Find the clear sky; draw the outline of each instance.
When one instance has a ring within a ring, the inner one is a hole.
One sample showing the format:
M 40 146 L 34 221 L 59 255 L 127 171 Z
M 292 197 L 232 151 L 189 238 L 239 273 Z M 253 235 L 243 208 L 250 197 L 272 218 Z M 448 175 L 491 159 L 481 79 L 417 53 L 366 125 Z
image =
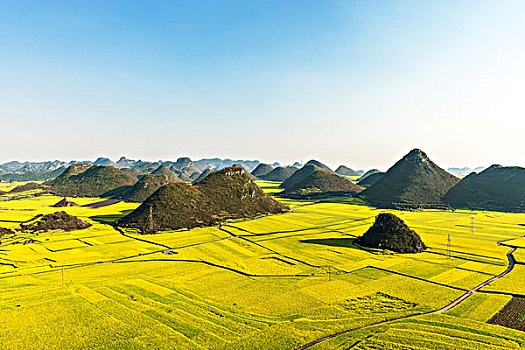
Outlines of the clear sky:
M 99 156 L 173 160 L 180 156 L 254 159 L 287 163 L 315 158 L 334 166 L 342 163 L 357 169 L 386 168 L 414 147 L 421 148 L 442 167 L 499 164 L 525 166 L 524 144 L 525 116 L 525 1 L 307 1 L 303 0 L 175 1 L 53 1 L 0 0 L 0 163 L 10 160 L 93 159 Z

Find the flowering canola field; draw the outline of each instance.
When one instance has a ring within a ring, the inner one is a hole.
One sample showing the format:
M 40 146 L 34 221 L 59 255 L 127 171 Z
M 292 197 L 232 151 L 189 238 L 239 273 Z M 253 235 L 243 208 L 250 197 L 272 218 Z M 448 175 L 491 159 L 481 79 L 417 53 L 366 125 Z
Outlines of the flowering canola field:
M 421 254 L 403 254 L 359 249 L 351 242 L 367 230 L 380 210 L 365 206 L 351 199 L 340 198 L 328 203 L 287 201 L 294 211 L 286 214 L 228 223 L 223 226 L 140 235 L 133 231 L 118 231 L 110 224 L 138 206 L 131 203 L 119 203 L 94 209 L 85 207 L 52 208 L 61 198 L 46 194 L 35 196 L 31 194 L 0 195 L 0 227 L 14 228 L 38 214 L 62 210 L 93 224 L 89 229 L 69 232 L 58 231 L 35 234 L 19 233 L 0 237 L 0 344 L 7 349 L 294 349 L 321 337 L 373 323 L 442 308 L 482 282 L 506 270 L 508 247 L 497 245 L 500 240 L 515 240 L 524 247 L 525 214 L 428 210 L 415 212 L 399 211 L 394 212 L 421 236 L 429 249 Z M 348 334 L 316 345 L 314 349 L 511 349 L 525 344 L 525 332 L 486 323 L 517 294 L 524 295 L 523 265 L 516 265 L 515 270 L 444 314 L 423 316 Z M 262 182 L 261 187 L 272 194 L 279 193 L 276 183 Z M 74 198 L 81 205 L 97 202 L 101 198 Z M 516 250 L 516 258 L 523 257 L 524 248 Z M 449 233 L 451 237 L 450 258 L 447 240 Z

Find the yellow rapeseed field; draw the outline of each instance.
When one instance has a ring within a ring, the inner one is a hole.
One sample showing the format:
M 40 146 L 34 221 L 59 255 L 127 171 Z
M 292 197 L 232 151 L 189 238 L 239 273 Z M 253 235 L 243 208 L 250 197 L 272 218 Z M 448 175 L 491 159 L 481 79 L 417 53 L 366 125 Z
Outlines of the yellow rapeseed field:
M 118 231 L 110 224 L 139 205 L 124 202 L 95 209 L 84 207 L 53 208 L 61 198 L 47 194 L 36 196 L 22 192 L 16 196 L 0 195 L 0 227 L 14 228 L 38 214 L 63 210 L 93 224 L 89 229 L 69 232 L 21 233 L 0 237 L 0 341 L 2 349 L 293 349 L 324 336 L 376 322 L 440 309 L 484 281 L 505 271 L 509 248 L 496 243 L 503 240 L 515 240 L 524 248 L 525 214 L 427 210 L 414 212 L 393 211 L 421 236 L 429 249 L 419 254 L 405 254 L 359 249 L 352 241 L 367 230 L 380 210 L 346 197 L 322 203 L 286 200 L 292 209 L 290 213 L 228 223 L 222 226 L 142 235 L 132 230 Z M 525 343 L 525 333 L 487 324 L 487 320 L 511 299 L 508 293 L 525 294 L 522 264 L 507 276 L 484 288 L 462 304 L 443 314 L 422 316 L 342 336 L 316 345 L 313 349 L 400 349 L 513 349 Z M 270 195 L 279 193 L 278 183 L 258 182 Z M 101 198 L 73 198 L 80 205 L 96 202 Z M 450 259 L 447 241 L 449 233 L 451 238 Z M 519 248 L 516 258 L 525 256 Z M 2 183 L 1 189 L 13 188 Z

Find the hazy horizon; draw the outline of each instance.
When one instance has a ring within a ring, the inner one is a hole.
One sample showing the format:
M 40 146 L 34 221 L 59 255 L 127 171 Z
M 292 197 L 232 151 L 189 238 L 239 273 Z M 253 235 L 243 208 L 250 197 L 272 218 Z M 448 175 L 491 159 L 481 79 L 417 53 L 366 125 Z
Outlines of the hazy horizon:
M 401 2 L 317 1 L 207 1 L 195 2 L 147 1 L 106 2 L 96 1 L 67 3 L 61 2 L 18 1 L 0 3 L 0 112 L 2 129 L 0 161 L 95 160 L 99 155 L 116 160 L 122 155 L 141 160 L 174 160 L 179 157 L 247 159 L 286 164 L 317 159 L 334 168 L 342 163 L 355 169 L 387 169 L 413 148 L 420 148 L 441 167 L 475 167 L 495 164 L 525 166 L 521 144 L 525 107 L 520 89 L 525 77 L 525 29 L 522 24 L 525 13 L 524 1 Z
M 189 157 L 192 161 L 197 161 L 203 159 L 211 159 L 215 158 L 248 161 L 258 161 L 267 164 L 272 164 L 276 162 L 283 166 L 290 166 L 297 162 L 304 164 L 310 160 L 317 160 L 327 165 L 334 170 L 341 165 L 347 166 L 355 170 L 361 170 L 365 171 L 376 169 L 383 171 L 387 170 L 392 166 L 406 154 L 404 154 L 397 159 L 393 159 L 391 163 L 384 168 L 378 167 L 374 167 L 366 168 L 355 166 L 349 163 L 332 163 L 326 162 L 319 158 L 310 158 L 288 162 L 282 162 L 278 160 L 263 160 L 255 158 L 218 157 L 212 156 L 207 156 L 195 158 Z M 118 161 L 122 156 L 130 160 L 138 161 L 138 160 L 154 162 L 163 161 L 163 162 L 170 161 L 175 161 L 179 158 L 188 156 L 184 155 L 181 155 L 174 158 L 162 159 L 148 159 L 123 155 L 112 157 L 111 158 L 103 155 L 92 158 L 59 159 L 26 160 L 18 159 L 13 159 L 6 161 L 0 161 L 0 164 L 4 164 L 13 161 L 26 162 L 61 161 L 65 162 L 78 161 L 80 162 L 85 161 L 95 162 L 98 158 L 107 158 L 114 162 Z M 514 166 L 511 164 L 492 163 L 487 165 L 467 166 L 447 166 L 440 164 L 436 164 L 444 169 L 453 168 L 462 168 L 467 167 L 473 169 L 480 167 L 488 167 L 495 164 L 507 166 Z

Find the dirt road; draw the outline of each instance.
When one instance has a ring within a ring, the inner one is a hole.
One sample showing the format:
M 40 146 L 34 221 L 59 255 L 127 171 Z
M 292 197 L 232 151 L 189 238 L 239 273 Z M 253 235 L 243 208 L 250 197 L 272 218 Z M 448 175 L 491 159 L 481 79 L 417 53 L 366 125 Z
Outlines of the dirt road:
M 420 313 L 399 318 L 380 322 L 348 330 L 318 339 L 299 348 L 297 350 L 307 349 L 319 343 L 346 334 L 361 330 L 392 323 L 397 321 L 409 319 L 424 315 L 439 314 L 448 311 L 463 302 L 482 288 L 503 277 L 512 271 L 515 265 L 515 259 L 512 254 L 516 251 L 517 247 L 498 242 L 498 245 L 509 247 L 512 249 L 506 254 L 509 262 L 507 269 L 502 273 L 482 283 L 466 293 L 456 300 L 442 308 L 437 310 L 425 313 Z

